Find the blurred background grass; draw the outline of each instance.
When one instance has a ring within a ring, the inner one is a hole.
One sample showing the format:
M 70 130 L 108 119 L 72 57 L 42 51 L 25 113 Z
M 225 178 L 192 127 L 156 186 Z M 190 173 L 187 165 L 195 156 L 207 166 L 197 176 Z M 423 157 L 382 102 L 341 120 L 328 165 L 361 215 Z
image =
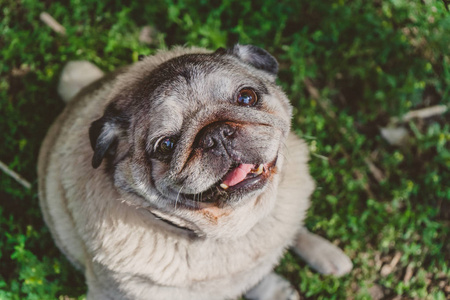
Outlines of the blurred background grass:
M 179 45 L 195 45 L 213 49 L 238 43 L 258 45 L 270 51 L 280 62 L 279 81 L 295 106 L 294 130 L 308 142 L 311 152 L 311 170 L 317 184 L 306 226 L 344 248 L 356 265 L 351 274 L 339 279 L 314 273 L 291 253 L 287 253 L 277 270 L 291 281 L 306 299 L 450 299 L 450 249 L 449 245 L 450 203 L 450 113 L 442 113 L 426 118 L 415 118 L 395 123 L 391 118 L 404 116 L 409 111 L 440 105 L 449 106 L 450 78 L 450 15 L 443 1 L 433 0 L 414 1 L 402 0 L 347 1 L 337 0 L 193 1 L 189 0 L 137 1 L 70 1 L 0 0 L 0 135 L 1 139 L 0 160 L 32 183 L 32 189 L 26 189 L 4 173 L 0 174 L 0 299 L 52 299 L 83 298 L 86 289 L 83 276 L 72 267 L 54 246 L 39 209 L 36 182 L 36 161 L 40 144 L 48 128 L 64 106 L 56 93 L 57 78 L 65 62 L 72 60 L 90 60 L 106 72 L 136 61 L 139 54 L 153 54 L 158 49 Z M 380 128 L 402 127 L 407 136 L 400 145 L 392 145 L 380 136 Z M 65 34 L 58 34 L 40 20 L 41 12 L 47 12 L 65 27 Z

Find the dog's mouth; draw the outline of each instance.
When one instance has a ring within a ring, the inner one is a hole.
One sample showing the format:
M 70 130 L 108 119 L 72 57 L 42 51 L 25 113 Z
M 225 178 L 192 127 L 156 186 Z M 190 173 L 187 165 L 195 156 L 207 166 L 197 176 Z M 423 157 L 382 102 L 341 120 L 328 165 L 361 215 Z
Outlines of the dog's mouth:
M 206 190 L 200 193 L 194 194 L 182 194 L 188 205 L 197 208 L 203 207 L 209 204 L 221 205 L 234 194 L 241 195 L 263 188 L 274 173 L 275 173 L 277 157 L 274 160 L 268 163 L 260 164 L 252 164 L 236 163 L 231 165 L 230 169 L 221 179 Z

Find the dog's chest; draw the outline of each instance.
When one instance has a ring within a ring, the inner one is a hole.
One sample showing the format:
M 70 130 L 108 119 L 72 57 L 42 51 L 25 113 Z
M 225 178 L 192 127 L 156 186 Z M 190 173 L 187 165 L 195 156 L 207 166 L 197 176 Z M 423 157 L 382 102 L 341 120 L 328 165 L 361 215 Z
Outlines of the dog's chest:
M 96 247 L 94 260 L 99 262 L 112 271 L 120 273 L 134 273 L 141 277 L 147 278 L 150 282 L 165 286 L 189 287 L 197 284 L 201 285 L 214 282 L 218 283 L 228 281 L 232 278 L 250 276 L 261 268 L 271 268 L 280 256 L 290 240 L 286 237 L 283 239 L 275 238 L 272 243 L 268 238 L 257 237 L 259 229 L 252 233 L 250 237 L 243 237 L 234 241 L 216 241 L 218 240 L 180 238 L 175 235 L 169 234 L 148 228 L 136 228 L 125 230 L 127 224 L 123 223 L 114 228 L 115 233 L 110 229 L 101 240 L 102 244 L 90 245 Z M 111 253 L 110 249 L 117 249 L 116 253 Z

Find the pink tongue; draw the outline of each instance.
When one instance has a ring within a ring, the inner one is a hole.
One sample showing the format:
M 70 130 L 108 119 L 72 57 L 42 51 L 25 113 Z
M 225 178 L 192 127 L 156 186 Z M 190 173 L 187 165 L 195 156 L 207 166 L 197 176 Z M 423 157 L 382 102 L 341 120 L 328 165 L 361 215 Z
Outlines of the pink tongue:
M 239 166 L 231 171 L 226 175 L 224 181 L 222 182 L 228 186 L 233 186 L 244 180 L 247 175 L 252 169 L 255 166 L 251 164 L 240 164 Z

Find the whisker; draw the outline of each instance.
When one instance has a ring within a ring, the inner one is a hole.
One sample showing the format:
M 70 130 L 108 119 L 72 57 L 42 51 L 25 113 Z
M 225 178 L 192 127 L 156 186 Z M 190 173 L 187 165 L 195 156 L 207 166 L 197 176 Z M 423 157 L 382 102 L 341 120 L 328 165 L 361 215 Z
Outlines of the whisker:
M 181 192 L 184 186 L 184 184 L 183 184 L 180 189 L 177 195 L 175 202 L 175 211 L 177 208 L 177 203 Z

